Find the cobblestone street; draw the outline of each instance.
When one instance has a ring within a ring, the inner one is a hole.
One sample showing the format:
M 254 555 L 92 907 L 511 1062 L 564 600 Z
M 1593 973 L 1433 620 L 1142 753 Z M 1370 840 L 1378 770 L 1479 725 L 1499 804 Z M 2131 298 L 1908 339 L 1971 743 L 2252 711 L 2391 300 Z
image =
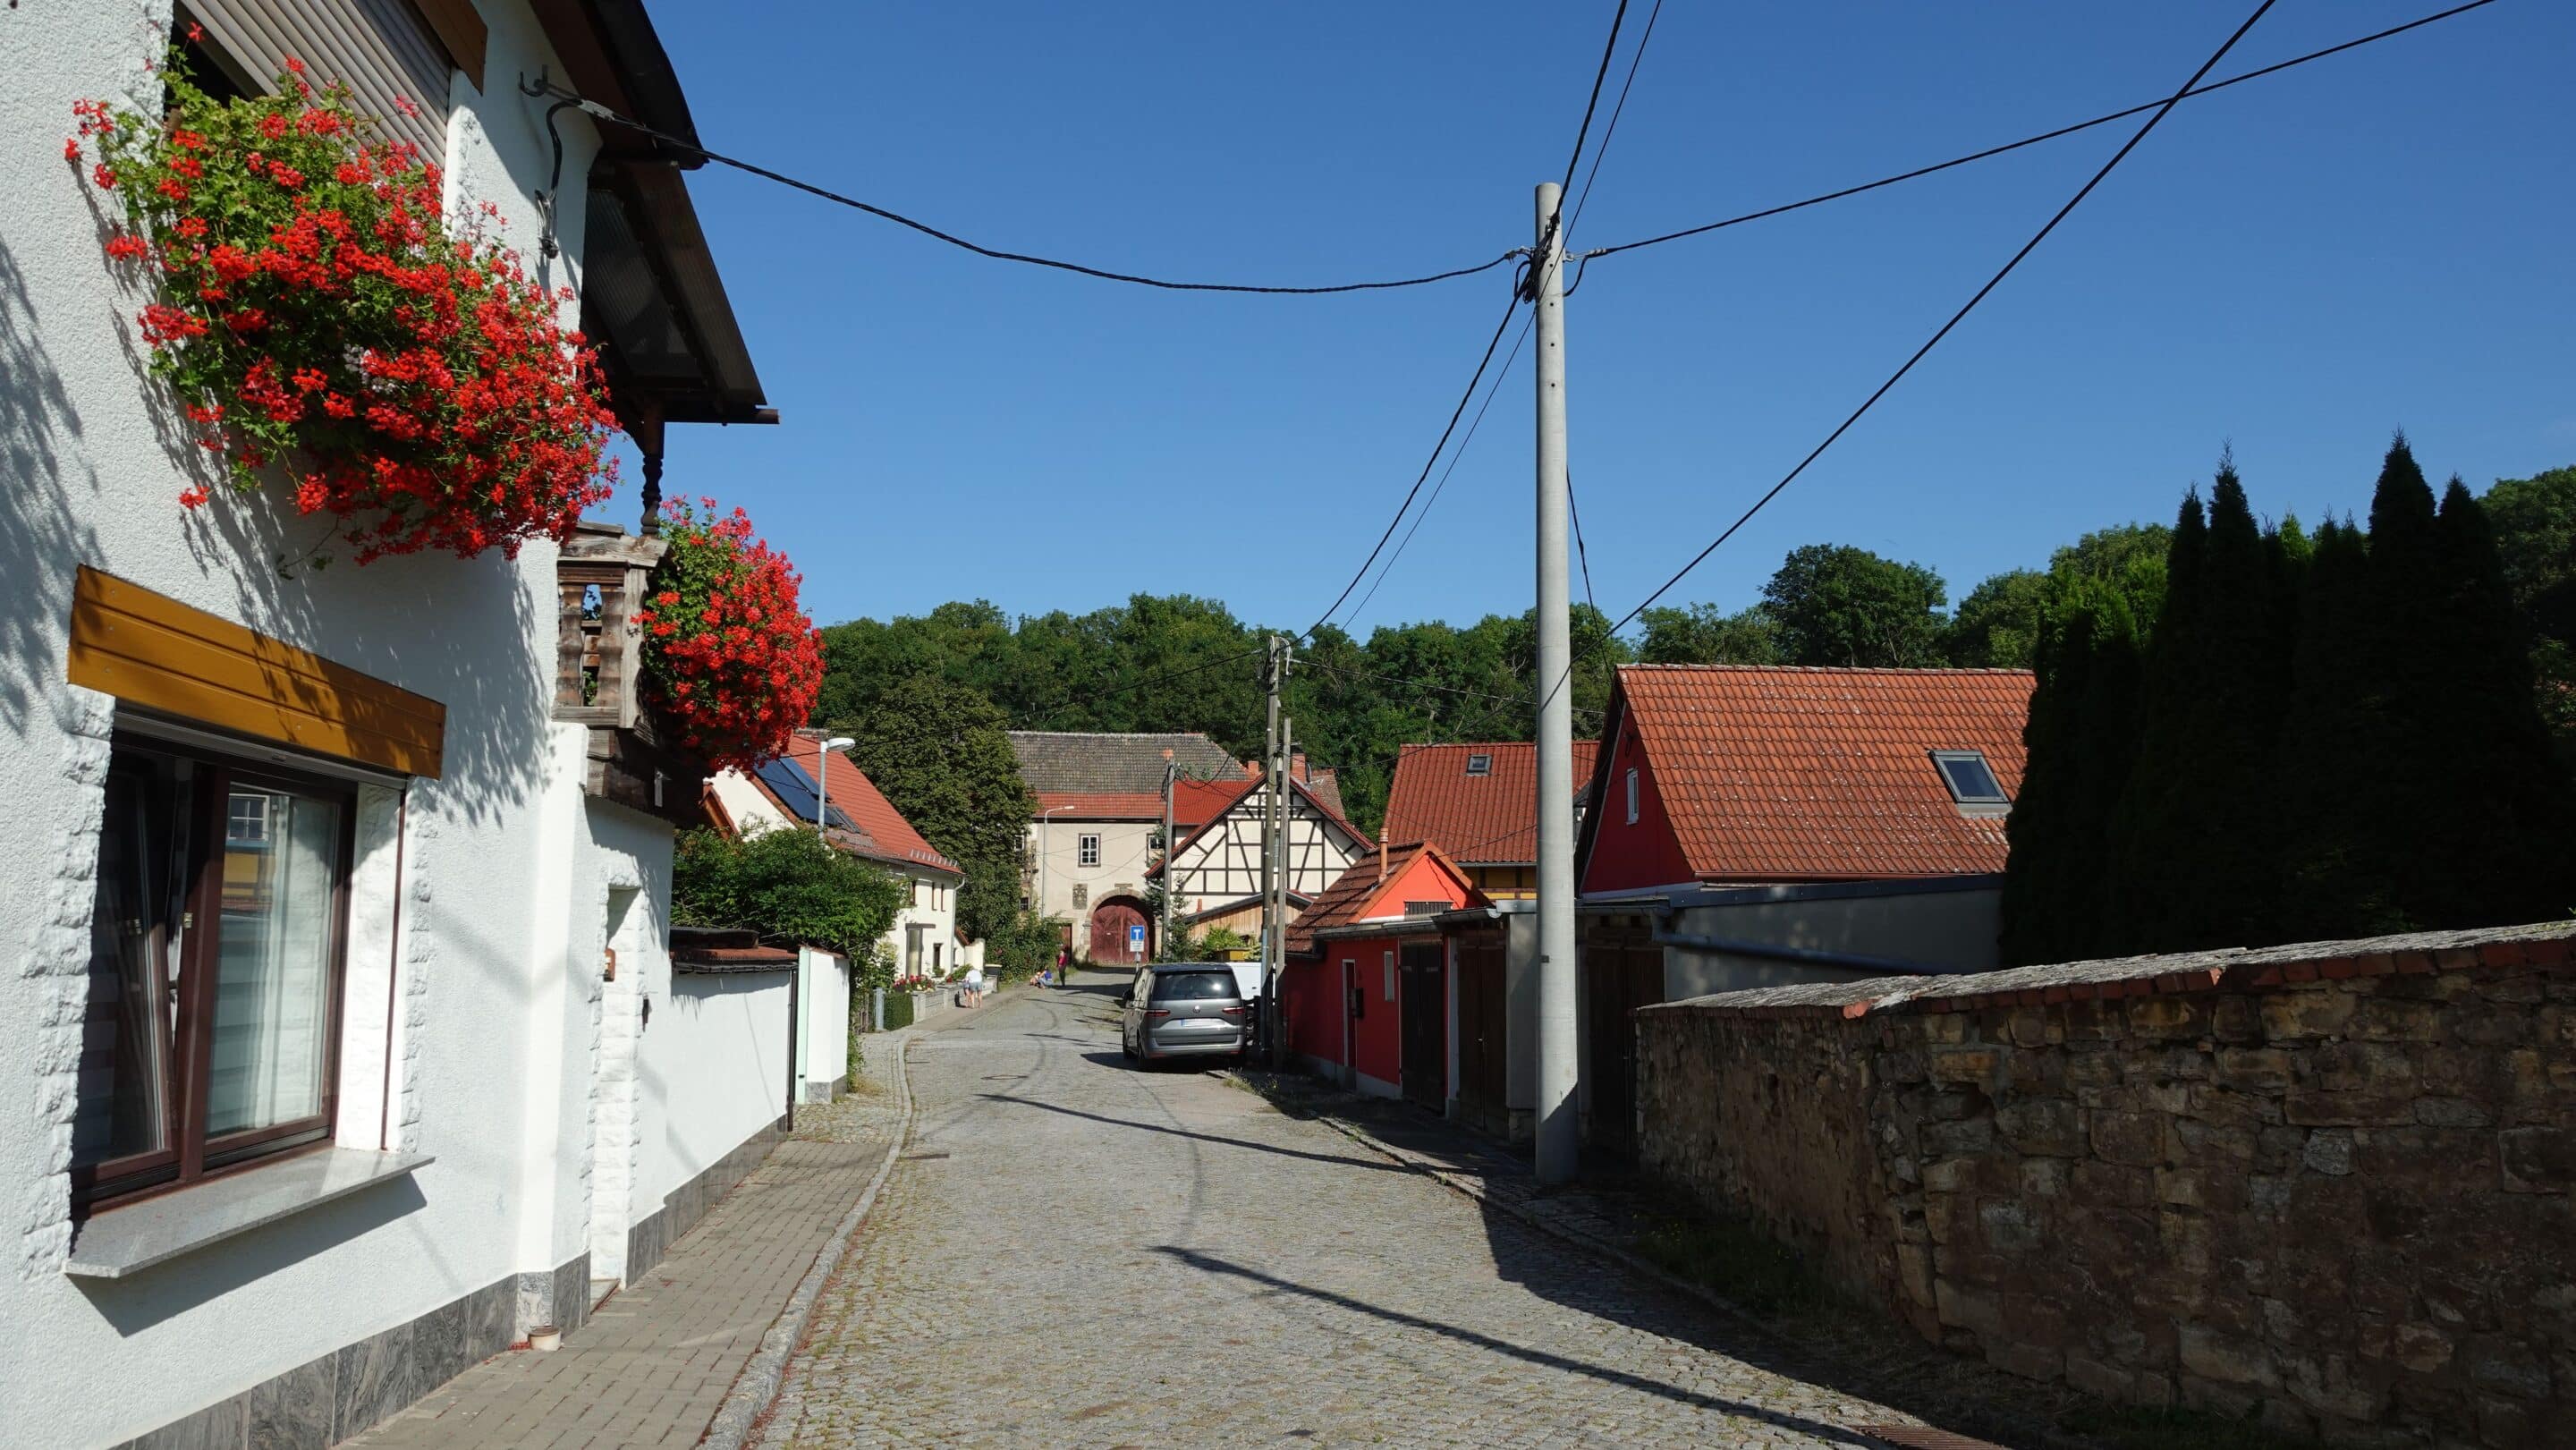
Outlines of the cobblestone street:
M 1869 1445 L 1848 1427 L 1909 1418 L 1728 1354 L 1745 1332 L 1714 1314 L 1480 1207 L 1319 1123 L 1291 1119 L 1213 1072 L 1135 1069 L 1121 1059 L 1105 975 L 1072 992 L 1030 993 L 954 1029 L 917 1034 L 909 1074 L 920 1117 L 894 1176 L 821 1302 L 762 1443 L 813 1448 L 923 1442 L 981 1445 Z

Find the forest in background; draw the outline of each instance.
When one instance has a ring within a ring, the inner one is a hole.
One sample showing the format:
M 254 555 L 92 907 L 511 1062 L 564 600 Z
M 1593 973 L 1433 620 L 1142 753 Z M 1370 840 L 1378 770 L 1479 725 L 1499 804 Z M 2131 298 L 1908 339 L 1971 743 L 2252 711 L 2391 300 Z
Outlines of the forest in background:
M 855 620 L 823 629 L 827 674 L 814 722 L 840 730 L 874 714 L 906 682 L 926 675 L 988 700 L 1013 729 L 1204 732 L 1239 758 L 1259 757 L 1264 703 L 1256 676 L 1265 625 L 1239 620 L 1221 601 L 1190 595 L 1135 594 L 1123 605 L 1013 617 L 986 601 L 949 602 L 918 616 Z M 1575 730 L 1597 730 L 1613 666 L 1626 662 L 2028 667 L 2043 624 L 2070 596 L 2116 593 L 2134 619 L 2153 621 L 2161 609 L 2172 530 L 2158 523 L 2107 526 L 2056 550 L 2045 565 L 1991 575 L 1952 605 L 1937 571 L 1849 546 L 1813 544 L 1789 552 L 1756 604 L 1730 613 L 1704 603 L 1646 610 L 1630 636 L 1612 636 L 1607 615 L 1585 603 L 1573 608 Z M 1300 650 L 1285 697 L 1298 743 L 1316 765 L 1338 768 L 1349 813 L 1365 829 L 1375 830 L 1399 748 L 1405 744 L 1529 738 L 1535 651 L 1531 614 L 1379 626 L 1362 638 L 1326 625 Z M 2494 484 L 2480 499 L 2491 522 L 2542 705 L 2565 765 L 2576 752 L 2576 466 Z

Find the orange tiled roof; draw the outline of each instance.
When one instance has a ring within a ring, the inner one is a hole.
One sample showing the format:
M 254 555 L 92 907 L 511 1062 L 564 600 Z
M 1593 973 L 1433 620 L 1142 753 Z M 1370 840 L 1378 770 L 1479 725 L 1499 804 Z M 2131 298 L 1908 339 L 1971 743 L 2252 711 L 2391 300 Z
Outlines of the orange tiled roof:
M 1384 818 L 1388 839 L 1432 842 L 1459 862 L 1476 865 L 1527 865 L 1536 862 L 1536 746 L 1529 741 L 1403 746 L 1391 784 Z M 1573 777 L 1578 797 L 1588 786 L 1593 772 L 1595 741 L 1573 741 Z M 1490 772 L 1478 776 L 1466 772 L 1471 755 L 1490 755 Z
M 1419 842 L 1384 848 L 1388 857 L 1384 871 L 1380 871 L 1378 846 L 1366 850 L 1291 923 L 1286 934 L 1285 951 L 1290 955 L 1311 955 L 1316 947 L 1316 934 L 1321 930 L 1364 920 L 1385 889 L 1397 884 L 1409 866 L 1426 854 L 1437 860 L 1465 885 L 1464 874 L 1435 847 Z M 1482 901 L 1470 885 L 1466 893 L 1470 901 Z
M 1929 758 L 1931 750 L 1980 750 L 2008 796 L 2017 795 L 2025 762 L 2022 734 L 2034 678 L 2030 671 L 1637 665 L 1619 670 L 1619 691 L 1684 857 L 1702 880 L 1822 880 L 2000 872 L 2008 855 L 2004 816 L 1963 816 Z
M 1061 821 L 1082 820 L 1116 820 L 1161 821 L 1162 797 L 1159 790 L 1151 792 L 1033 792 L 1042 817 Z
M 920 865 L 962 874 L 962 867 L 930 845 L 846 754 L 833 750 L 828 761 L 821 761 L 820 736 L 799 731 L 787 754 L 810 778 L 822 779 L 825 799 L 849 819 L 853 832 L 835 834 L 866 855 L 901 865 Z M 818 776 L 818 770 L 828 770 L 828 778 Z

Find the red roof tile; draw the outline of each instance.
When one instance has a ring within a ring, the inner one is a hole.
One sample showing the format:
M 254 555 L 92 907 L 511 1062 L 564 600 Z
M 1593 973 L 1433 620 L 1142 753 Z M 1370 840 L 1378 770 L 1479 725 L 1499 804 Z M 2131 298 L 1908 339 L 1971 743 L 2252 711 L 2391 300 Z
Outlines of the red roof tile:
M 2034 676 L 2019 670 L 1922 670 L 1640 665 L 1619 670 L 1619 698 L 1637 727 L 1649 769 L 1684 855 L 1701 880 L 1819 880 L 2000 872 L 2008 853 L 2003 815 L 1963 815 L 1930 759 L 1931 750 L 1980 750 L 2008 796 L 2017 794 L 2025 762 L 2022 733 Z
M 930 845 L 846 754 L 838 751 L 821 752 L 819 735 L 798 732 L 787 754 L 809 777 L 821 780 L 825 800 L 849 818 L 854 832 L 834 835 L 863 854 L 900 865 L 920 865 L 962 874 L 962 867 Z
M 1456 864 L 1435 847 L 1421 842 L 1386 847 L 1387 861 L 1383 872 L 1379 864 L 1380 848 L 1367 849 L 1289 925 L 1284 948 L 1289 955 L 1311 955 L 1316 949 L 1316 934 L 1328 928 L 1355 923 L 1374 916 L 1393 916 L 1401 913 L 1372 909 L 1387 889 L 1400 885 L 1405 872 L 1417 861 L 1427 856 L 1453 878 L 1462 901 L 1471 905 L 1484 901 Z
M 1528 741 L 1467 744 L 1409 745 L 1402 747 L 1391 784 L 1384 820 L 1389 839 L 1429 841 L 1460 862 L 1477 865 L 1532 864 L 1536 859 L 1536 746 Z M 1578 797 L 1593 774 L 1595 741 L 1573 742 L 1573 776 Z M 1490 772 L 1473 776 L 1466 770 L 1471 755 L 1490 755 Z

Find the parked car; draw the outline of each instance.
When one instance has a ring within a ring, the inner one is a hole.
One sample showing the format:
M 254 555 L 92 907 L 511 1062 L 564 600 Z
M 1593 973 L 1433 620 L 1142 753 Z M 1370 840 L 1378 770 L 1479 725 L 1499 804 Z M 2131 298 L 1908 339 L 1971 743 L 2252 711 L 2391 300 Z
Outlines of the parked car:
M 1229 965 L 1221 963 L 1163 963 L 1140 966 L 1123 998 L 1122 1050 L 1129 1059 L 1148 1062 L 1180 1057 L 1213 1056 L 1239 1057 L 1250 1047 L 1251 1004 Z

